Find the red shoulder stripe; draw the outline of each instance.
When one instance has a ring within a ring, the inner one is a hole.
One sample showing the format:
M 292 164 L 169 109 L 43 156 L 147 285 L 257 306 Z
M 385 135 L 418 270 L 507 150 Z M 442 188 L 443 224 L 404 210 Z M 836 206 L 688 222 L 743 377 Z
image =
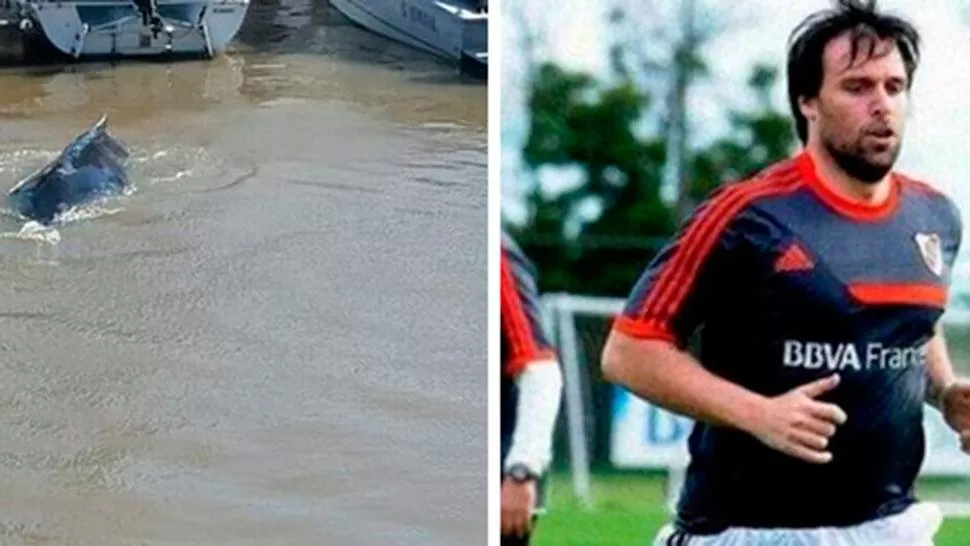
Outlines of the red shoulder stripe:
M 720 195 L 712 199 L 696 214 L 695 219 L 682 235 L 682 239 L 675 253 L 663 268 L 657 282 L 644 302 L 638 318 L 653 317 L 669 317 L 674 315 L 686 296 L 706 258 L 729 223 L 746 205 L 758 198 L 792 191 L 801 185 L 799 172 L 794 167 L 778 171 L 765 178 L 743 182 L 728 188 Z
M 516 281 L 504 255 L 501 259 L 501 290 L 500 294 L 502 306 L 501 313 L 502 317 L 501 322 L 509 341 L 510 348 L 514 359 L 519 359 L 542 353 L 542 349 L 536 345 L 533 331 L 518 290 Z

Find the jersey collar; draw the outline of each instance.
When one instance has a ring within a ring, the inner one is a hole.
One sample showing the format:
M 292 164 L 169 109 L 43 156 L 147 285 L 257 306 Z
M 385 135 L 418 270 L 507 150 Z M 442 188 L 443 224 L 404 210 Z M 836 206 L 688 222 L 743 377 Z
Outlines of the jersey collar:
M 814 162 L 808 152 L 803 150 L 796 156 L 796 162 L 803 178 L 807 185 L 823 203 L 841 215 L 856 221 L 877 221 L 892 215 L 898 207 L 901 190 L 899 180 L 894 174 L 889 175 L 892 187 L 888 198 L 883 203 L 871 204 L 860 202 L 834 190 L 831 185 L 824 183 L 820 178 L 816 170 Z

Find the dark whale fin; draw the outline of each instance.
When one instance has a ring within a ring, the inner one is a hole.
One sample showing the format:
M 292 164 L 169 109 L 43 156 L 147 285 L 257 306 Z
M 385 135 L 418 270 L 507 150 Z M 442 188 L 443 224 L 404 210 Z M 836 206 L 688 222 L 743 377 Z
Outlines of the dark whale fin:
M 130 182 L 125 164 L 129 154 L 125 146 L 107 131 L 107 115 L 102 115 L 97 122 L 67 145 L 56 158 L 23 179 L 7 193 L 7 203 L 22 216 L 45 224 L 53 221 L 57 214 L 99 198 L 122 194 Z
M 107 114 L 102 114 L 98 121 L 64 148 L 57 158 L 25 177 L 16 185 L 8 191 L 8 195 L 13 195 L 44 183 L 59 170 L 72 172 L 86 166 L 96 166 L 110 170 L 125 180 L 123 163 L 130 155 L 122 143 L 107 132 Z

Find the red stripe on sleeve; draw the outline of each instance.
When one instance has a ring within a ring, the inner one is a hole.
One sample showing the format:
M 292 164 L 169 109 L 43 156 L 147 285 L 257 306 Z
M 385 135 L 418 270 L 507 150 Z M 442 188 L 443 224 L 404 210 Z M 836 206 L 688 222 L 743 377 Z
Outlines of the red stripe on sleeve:
M 640 332 L 657 334 L 670 331 L 667 323 L 680 309 L 708 256 L 728 225 L 745 206 L 757 198 L 795 191 L 801 184 L 796 168 L 781 169 L 767 178 L 739 184 L 728 188 L 720 195 L 713 198 L 698 211 L 693 221 L 682 234 L 676 250 L 663 267 L 656 283 L 649 291 L 635 319 L 626 320 L 623 329 L 633 333 Z
M 501 258 L 501 327 L 508 340 L 510 352 L 505 365 L 507 372 L 515 376 L 529 361 L 550 358 L 554 355 L 550 349 L 539 345 L 535 341 L 536 337 L 518 290 L 518 285 L 505 256 Z

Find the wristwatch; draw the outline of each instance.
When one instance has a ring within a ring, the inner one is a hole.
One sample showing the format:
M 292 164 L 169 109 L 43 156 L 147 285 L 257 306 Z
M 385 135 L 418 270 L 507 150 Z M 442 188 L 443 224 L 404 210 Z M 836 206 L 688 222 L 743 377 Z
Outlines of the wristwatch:
M 526 465 L 519 462 L 508 467 L 505 473 L 506 476 L 516 482 L 522 483 L 530 481 L 537 481 L 540 476 Z

